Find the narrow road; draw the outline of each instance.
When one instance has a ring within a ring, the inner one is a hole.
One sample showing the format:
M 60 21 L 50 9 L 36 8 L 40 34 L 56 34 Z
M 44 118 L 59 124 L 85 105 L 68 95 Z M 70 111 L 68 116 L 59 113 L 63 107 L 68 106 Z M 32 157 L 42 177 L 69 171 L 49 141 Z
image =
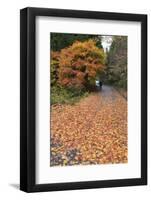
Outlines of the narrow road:
M 103 85 L 100 91 L 102 99 L 103 97 L 104 99 L 104 103 L 107 99 L 107 101 L 115 101 L 116 96 L 117 97 L 115 89 L 111 86 L 105 85 Z
M 126 163 L 128 159 L 127 156 L 127 102 L 113 87 L 109 86 L 103 85 L 102 89 L 97 92 L 91 94 L 74 105 L 60 105 L 56 107 L 52 106 L 51 117 L 51 157 L 50 166 L 61 165 L 89 164 L 97 164 L 120 163 Z

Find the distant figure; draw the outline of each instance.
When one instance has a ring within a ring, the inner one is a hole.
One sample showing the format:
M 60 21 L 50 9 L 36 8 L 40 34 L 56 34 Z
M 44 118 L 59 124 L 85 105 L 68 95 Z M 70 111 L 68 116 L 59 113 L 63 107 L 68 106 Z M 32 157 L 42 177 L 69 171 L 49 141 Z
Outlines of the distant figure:
M 102 85 L 103 85 L 101 81 L 99 81 L 99 85 L 102 89 Z

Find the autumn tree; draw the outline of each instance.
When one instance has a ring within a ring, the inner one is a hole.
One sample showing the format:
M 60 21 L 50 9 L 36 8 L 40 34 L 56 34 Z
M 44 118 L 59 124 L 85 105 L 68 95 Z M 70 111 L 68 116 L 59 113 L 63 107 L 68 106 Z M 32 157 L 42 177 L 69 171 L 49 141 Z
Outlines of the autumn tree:
M 58 80 L 58 76 L 59 62 L 59 52 L 53 52 L 52 50 L 51 55 L 51 63 L 50 67 L 51 65 L 50 70 L 51 74 L 50 72 L 51 83 L 51 87 L 52 86 L 56 85 Z
M 59 84 L 63 86 L 69 87 L 80 88 L 87 88 L 89 84 L 90 85 L 94 84 L 95 82 L 96 76 L 100 73 L 105 69 L 105 55 L 104 51 L 96 46 L 96 42 L 91 39 L 83 42 L 77 41 L 67 48 L 65 48 L 60 51 L 58 75 L 59 77 Z

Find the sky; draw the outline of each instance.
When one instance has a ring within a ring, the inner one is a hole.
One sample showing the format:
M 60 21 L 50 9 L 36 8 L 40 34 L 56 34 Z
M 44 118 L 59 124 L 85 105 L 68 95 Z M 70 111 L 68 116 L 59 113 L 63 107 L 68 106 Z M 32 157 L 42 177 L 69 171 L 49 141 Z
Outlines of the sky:
M 112 36 L 102 36 L 102 45 L 105 52 L 106 52 L 106 49 L 108 49 L 108 51 L 112 43 Z

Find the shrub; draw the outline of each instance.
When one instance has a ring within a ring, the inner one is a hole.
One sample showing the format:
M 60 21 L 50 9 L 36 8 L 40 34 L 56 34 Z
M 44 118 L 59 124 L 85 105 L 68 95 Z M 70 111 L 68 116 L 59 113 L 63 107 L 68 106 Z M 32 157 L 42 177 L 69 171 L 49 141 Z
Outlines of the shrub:
M 67 88 L 69 89 L 56 85 L 58 86 L 53 86 L 51 89 L 51 105 L 54 104 L 61 104 L 65 103 L 69 104 L 73 104 L 80 100 L 82 98 L 87 96 L 88 94 L 89 93 L 83 90 L 79 90 L 72 88 Z

